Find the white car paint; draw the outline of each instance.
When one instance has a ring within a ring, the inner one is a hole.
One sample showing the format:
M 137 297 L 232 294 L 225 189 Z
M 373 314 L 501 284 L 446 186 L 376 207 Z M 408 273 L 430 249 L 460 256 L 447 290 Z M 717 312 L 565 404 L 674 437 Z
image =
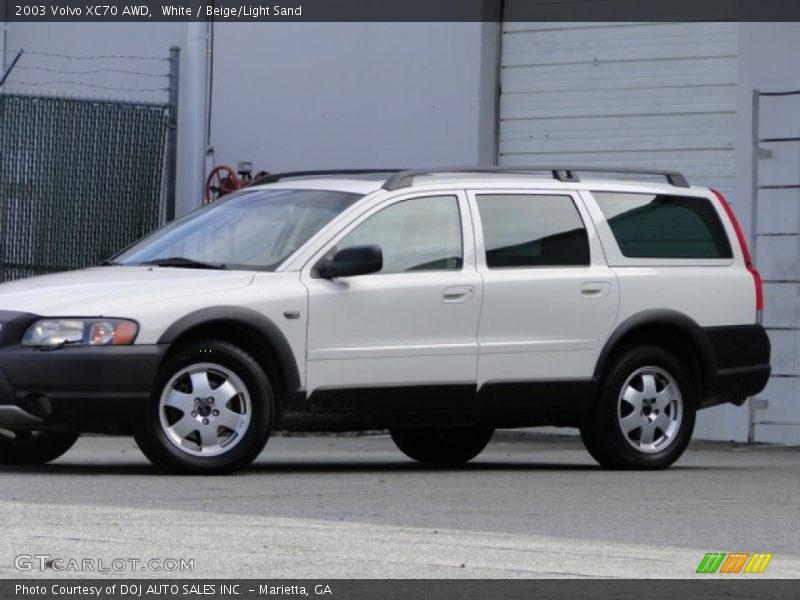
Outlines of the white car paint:
M 587 267 L 567 267 L 488 269 L 484 252 L 477 253 L 477 263 L 484 287 L 484 301 L 478 333 L 479 355 L 478 386 L 493 380 L 514 380 L 584 379 L 592 373 L 598 357 L 611 331 L 619 305 L 618 284 L 613 272 L 603 263 L 602 246 L 589 216 L 579 196 L 572 192 L 571 196 L 589 234 L 591 264 Z M 470 206 L 479 247 L 484 247 L 483 234 L 476 199 L 477 194 L 532 194 L 530 188 L 496 188 L 469 192 Z
M 324 386 L 396 385 L 411 382 L 436 383 L 474 383 L 478 357 L 476 331 L 480 315 L 482 282 L 475 266 L 475 247 L 465 194 L 461 190 L 440 190 L 437 194 L 458 197 L 463 235 L 464 265 L 463 270 L 366 275 L 329 281 L 312 277 L 311 270 L 318 260 L 359 224 L 395 202 L 420 197 L 418 193 L 393 195 L 364 211 L 320 248 L 302 271 L 302 280 L 309 292 L 309 314 L 307 366 L 309 392 Z
M 194 296 L 204 297 L 208 294 L 241 289 L 251 284 L 255 273 L 248 272 L 195 270 L 157 267 L 133 266 L 106 266 L 31 278 L 5 283 L 0 286 L 0 303 L 2 310 L 24 311 L 46 316 L 120 316 L 141 310 L 143 304 L 178 301 Z

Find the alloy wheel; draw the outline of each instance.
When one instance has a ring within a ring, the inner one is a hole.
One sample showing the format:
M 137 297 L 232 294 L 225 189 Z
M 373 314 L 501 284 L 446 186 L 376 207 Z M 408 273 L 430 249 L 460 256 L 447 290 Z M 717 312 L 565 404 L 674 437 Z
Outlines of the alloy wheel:
M 637 369 L 626 381 L 619 396 L 617 411 L 619 426 L 626 441 L 638 451 L 646 453 L 658 452 L 670 446 L 675 439 L 680 428 L 683 415 L 683 401 L 679 387 L 675 379 L 665 370 L 651 365 Z
M 162 392 L 159 404 L 159 414 L 161 426 L 168 440 L 182 451 L 195 456 L 217 456 L 228 452 L 242 440 L 250 424 L 252 411 L 251 399 L 246 387 L 240 378 L 228 368 L 212 363 L 199 363 L 182 368 L 169 379 Z

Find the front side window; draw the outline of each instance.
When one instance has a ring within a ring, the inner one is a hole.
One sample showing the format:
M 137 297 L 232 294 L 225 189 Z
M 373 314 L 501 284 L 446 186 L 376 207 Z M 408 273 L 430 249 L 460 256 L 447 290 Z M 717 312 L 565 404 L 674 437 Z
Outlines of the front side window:
M 151 264 L 172 259 L 174 265 L 208 264 L 231 269 L 248 269 L 273 270 L 304 244 L 316 233 L 336 216 L 359 199 L 361 195 L 343 192 L 318 190 L 276 190 L 262 189 L 239 192 L 193 212 L 169 224 L 116 257 L 113 264 L 134 265 Z
M 718 215 L 708 199 L 698 197 L 629 193 L 592 192 L 614 235 L 623 256 L 634 258 L 732 259 L 732 250 L 723 226 Z
M 571 197 L 562 195 L 494 194 L 479 194 L 477 199 L 484 239 L 487 265 L 490 269 L 563 266 L 587 266 L 590 262 L 588 236 L 582 220 Z
M 370 217 L 345 236 L 337 245 L 335 250 L 364 245 L 379 245 L 383 253 L 383 267 L 380 273 L 397 273 L 417 271 L 460 270 L 463 262 L 461 222 L 457 196 L 431 196 L 397 202 Z

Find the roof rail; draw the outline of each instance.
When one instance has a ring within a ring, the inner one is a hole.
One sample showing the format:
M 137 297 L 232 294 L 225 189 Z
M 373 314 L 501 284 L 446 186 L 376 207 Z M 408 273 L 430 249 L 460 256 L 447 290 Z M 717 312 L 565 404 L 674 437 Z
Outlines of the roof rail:
M 259 185 L 273 183 L 289 178 L 295 178 L 315 176 L 340 175 L 357 175 L 387 173 L 397 173 L 403 171 L 402 169 L 394 168 L 388 169 L 350 169 L 299 171 L 267 174 L 256 178 L 249 185 Z
M 580 182 L 577 172 L 617 173 L 628 174 L 664 176 L 670 185 L 686 188 L 690 187 L 688 182 L 684 175 L 675 171 L 625 168 L 545 166 L 490 166 L 486 167 L 452 167 L 425 169 L 417 169 L 397 172 L 386 180 L 382 187 L 386 190 L 391 191 L 401 189 L 412 185 L 414 177 L 424 175 L 431 175 L 443 173 L 506 173 L 510 174 L 543 171 L 551 172 L 553 179 L 564 182 Z

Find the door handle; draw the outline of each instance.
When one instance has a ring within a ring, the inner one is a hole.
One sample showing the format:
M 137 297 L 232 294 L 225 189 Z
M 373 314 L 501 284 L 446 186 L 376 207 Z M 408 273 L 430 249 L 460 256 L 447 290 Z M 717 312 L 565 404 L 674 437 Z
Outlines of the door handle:
M 581 295 L 585 298 L 601 298 L 607 296 L 610 291 L 610 283 L 603 281 L 591 281 L 585 282 L 581 285 Z
M 467 301 L 473 297 L 475 290 L 474 286 L 453 286 L 443 289 L 442 298 L 444 303 L 458 303 Z

